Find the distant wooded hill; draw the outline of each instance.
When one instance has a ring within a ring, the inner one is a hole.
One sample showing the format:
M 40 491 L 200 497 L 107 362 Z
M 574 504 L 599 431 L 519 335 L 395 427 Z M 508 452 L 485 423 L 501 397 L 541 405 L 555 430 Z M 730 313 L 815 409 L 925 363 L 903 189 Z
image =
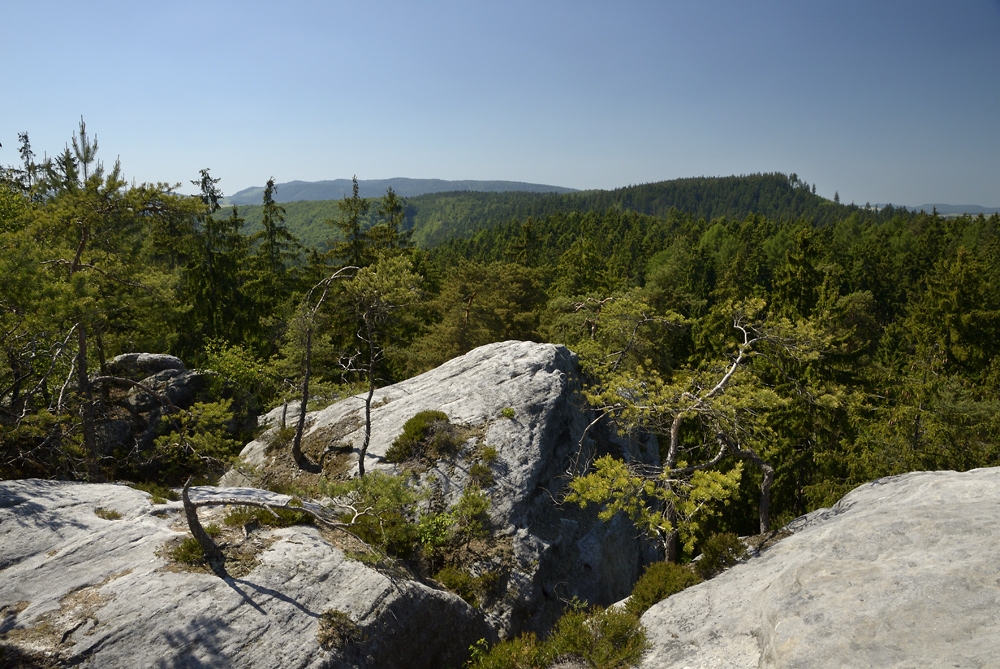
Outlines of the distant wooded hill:
M 393 178 L 377 180 L 358 180 L 359 196 L 369 198 L 383 197 L 390 186 L 400 197 L 413 197 L 430 193 L 458 191 L 485 192 L 508 192 L 512 191 L 529 192 L 563 193 L 574 192 L 574 189 L 549 185 L 509 181 L 493 181 Z M 313 182 L 295 181 L 278 184 L 274 199 L 278 202 L 337 200 L 352 195 L 353 184 L 351 178 Z M 256 204 L 262 201 L 264 186 L 244 189 L 225 199 L 226 204 Z
M 941 215 L 952 216 L 959 216 L 965 214 L 973 216 L 982 215 L 989 216 L 995 213 L 1000 213 L 1000 207 L 985 207 L 977 205 L 954 205 L 939 203 L 931 203 L 910 208 L 916 211 L 923 211 L 929 213 L 935 210 Z
M 541 219 L 551 215 L 578 212 L 630 211 L 662 218 L 674 209 L 709 221 L 723 217 L 741 219 L 751 214 L 760 214 L 776 220 L 808 220 L 817 225 L 829 224 L 855 212 L 865 216 L 873 213 L 852 205 L 842 205 L 814 194 L 809 186 L 794 175 L 768 173 L 742 176 L 690 178 L 604 190 L 551 193 L 514 191 L 502 192 L 447 192 L 405 197 L 406 229 L 412 230 L 414 243 L 427 249 L 453 237 L 468 238 L 480 230 L 515 220 Z M 322 249 L 336 237 L 332 227 L 324 221 L 340 217 L 336 199 L 320 201 L 296 201 L 284 203 L 287 227 L 307 246 Z M 252 232 L 260 228 L 261 205 L 241 205 L 238 212 L 247 220 L 247 231 Z M 376 221 L 375 207 L 368 212 L 372 223 Z

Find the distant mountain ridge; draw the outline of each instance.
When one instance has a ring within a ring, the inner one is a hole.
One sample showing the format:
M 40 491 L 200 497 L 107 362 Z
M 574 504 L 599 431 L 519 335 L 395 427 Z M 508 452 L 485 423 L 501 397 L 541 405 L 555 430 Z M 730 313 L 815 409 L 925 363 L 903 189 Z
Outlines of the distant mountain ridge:
M 569 193 L 578 191 L 571 188 L 550 185 L 511 181 L 417 179 L 401 178 L 358 180 L 359 196 L 367 198 L 383 197 L 390 186 L 400 197 L 412 197 L 432 193 L 465 191 L 470 192 L 494 192 Z M 351 179 L 336 179 L 312 182 L 294 181 L 277 184 L 276 202 L 339 200 L 352 194 L 353 184 Z M 247 205 L 258 204 L 262 201 L 264 186 L 244 189 L 224 199 L 225 204 Z
M 976 205 L 955 205 L 939 203 L 922 204 L 917 207 L 907 207 L 915 211 L 924 211 L 929 213 L 935 210 L 940 214 L 945 215 L 957 215 L 968 214 L 974 216 L 981 214 L 988 216 L 996 213 L 1000 213 L 1000 207 L 987 207 Z

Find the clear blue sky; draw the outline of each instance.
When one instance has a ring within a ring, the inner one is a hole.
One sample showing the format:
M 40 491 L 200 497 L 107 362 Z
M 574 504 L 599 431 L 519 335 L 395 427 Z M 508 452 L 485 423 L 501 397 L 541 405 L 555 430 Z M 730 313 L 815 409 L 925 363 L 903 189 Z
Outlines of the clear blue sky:
M 493 2 L 246 1 L 85 2 L 28 0 L 5 2 L 0 12 L 0 91 L 0 164 L 17 163 L 17 132 L 28 130 L 37 153 L 61 150 L 83 115 L 106 163 L 120 155 L 126 176 L 141 181 L 188 182 L 209 166 L 226 194 L 267 181 L 394 177 L 519 180 L 580 188 L 609 188 L 682 177 L 778 171 L 797 174 L 829 198 L 838 190 L 843 201 L 1000 205 L 1000 0 L 706 0 L 672 1 L 508 0 Z

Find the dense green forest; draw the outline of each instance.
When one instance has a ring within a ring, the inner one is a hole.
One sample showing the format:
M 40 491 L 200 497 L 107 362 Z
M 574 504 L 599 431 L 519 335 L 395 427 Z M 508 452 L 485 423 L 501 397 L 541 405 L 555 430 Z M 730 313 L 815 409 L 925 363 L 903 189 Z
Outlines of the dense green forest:
M 691 178 L 627 187 L 609 191 L 586 191 L 567 193 L 504 192 L 496 193 L 462 191 L 426 194 L 404 199 L 405 218 L 402 228 L 411 232 L 413 241 L 421 248 L 430 248 L 453 238 L 467 238 L 479 231 L 510 222 L 570 213 L 603 213 L 610 210 L 639 213 L 662 219 L 677 210 L 708 221 L 723 217 L 738 218 L 756 214 L 783 221 L 806 219 L 817 225 L 827 225 L 855 213 L 865 218 L 873 216 L 881 220 L 891 219 L 897 210 L 890 206 L 878 209 L 839 204 L 816 195 L 814 189 L 794 175 L 772 173 L 733 177 Z M 286 224 L 304 245 L 321 249 L 328 246 L 332 237 L 324 221 L 336 217 L 337 200 L 285 202 Z M 261 205 L 240 205 L 239 210 L 251 233 L 260 228 Z M 375 223 L 374 215 L 367 222 Z
M 239 404 L 261 411 L 299 393 L 308 372 L 309 396 L 333 397 L 406 378 L 486 343 L 515 338 L 563 343 L 580 355 L 591 400 L 607 420 L 661 437 L 670 499 L 680 515 L 699 490 L 726 512 L 699 520 L 674 515 L 674 523 L 689 521 L 690 547 L 713 531 L 757 532 L 760 526 L 762 483 L 770 492 L 770 527 L 832 502 L 852 487 L 879 477 L 919 469 L 966 469 L 1000 463 L 1000 216 L 955 217 L 838 205 L 819 197 L 793 174 L 692 179 L 600 192 L 564 194 L 437 194 L 403 200 L 390 191 L 385 198 L 277 204 L 271 181 L 259 207 L 220 210 L 218 182 L 206 169 L 194 180 L 201 195 L 187 198 L 168 185 L 129 185 L 118 164 L 106 169 L 82 123 L 70 146 L 50 160 L 37 163 L 26 134 L 21 139 L 21 164 L 3 170 L 0 192 L 0 477 L 42 476 L 88 480 L 164 478 L 175 484 L 192 472 L 208 478 L 246 439 L 229 418 Z M 136 351 L 170 353 L 223 374 L 224 391 L 181 421 L 166 416 L 154 450 L 100 452 L 99 435 L 117 415 L 105 365 L 114 355 Z M 614 465 L 605 464 L 576 494 L 611 505 L 622 500 L 607 488 Z M 639 488 L 633 493 L 654 508 L 660 492 Z

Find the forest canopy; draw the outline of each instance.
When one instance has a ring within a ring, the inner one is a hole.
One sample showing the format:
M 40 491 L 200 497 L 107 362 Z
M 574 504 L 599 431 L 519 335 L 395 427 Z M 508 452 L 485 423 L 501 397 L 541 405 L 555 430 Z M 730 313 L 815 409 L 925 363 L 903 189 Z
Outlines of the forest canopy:
M 259 206 L 221 209 L 219 182 L 207 169 L 192 177 L 198 196 L 178 195 L 179 184 L 130 184 L 121 165 L 104 166 L 95 140 L 82 122 L 65 150 L 38 162 L 26 132 L 21 135 L 20 164 L 3 168 L 0 187 L 0 477 L 38 476 L 98 480 L 210 474 L 235 454 L 246 435 L 229 420 L 239 401 L 259 412 L 300 394 L 333 398 L 401 380 L 484 344 L 509 338 L 561 343 L 580 355 L 591 401 L 625 429 L 657 433 L 674 474 L 667 496 L 678 511 L 697 489 L 726 502 L 726 511 L 687 525 L 692 545 L 713 531 L 758 532 L 762 483 L 769 476 L 771 527 L 836 500 L 852 487 L 878 477 L 921 469 L 966 469 L 1000 464 L 1000 219 L 840 205 L 820 197 L 794 174 L 683 180 L 605 191 L 562 194 L 458 193 L 401 198 L 390 191 L 374 200 L 357 195 L 332 202 L 276 203 L 271 180 Z M 109 449 L 100 437 L 119 416 L 107 363 L 118 354 L 140 351 L 175 354 L 188 364 L 217 370 L 233 388 L 184 419 L 165 417 L 157 450 L 139 453 L 128 444 Z

